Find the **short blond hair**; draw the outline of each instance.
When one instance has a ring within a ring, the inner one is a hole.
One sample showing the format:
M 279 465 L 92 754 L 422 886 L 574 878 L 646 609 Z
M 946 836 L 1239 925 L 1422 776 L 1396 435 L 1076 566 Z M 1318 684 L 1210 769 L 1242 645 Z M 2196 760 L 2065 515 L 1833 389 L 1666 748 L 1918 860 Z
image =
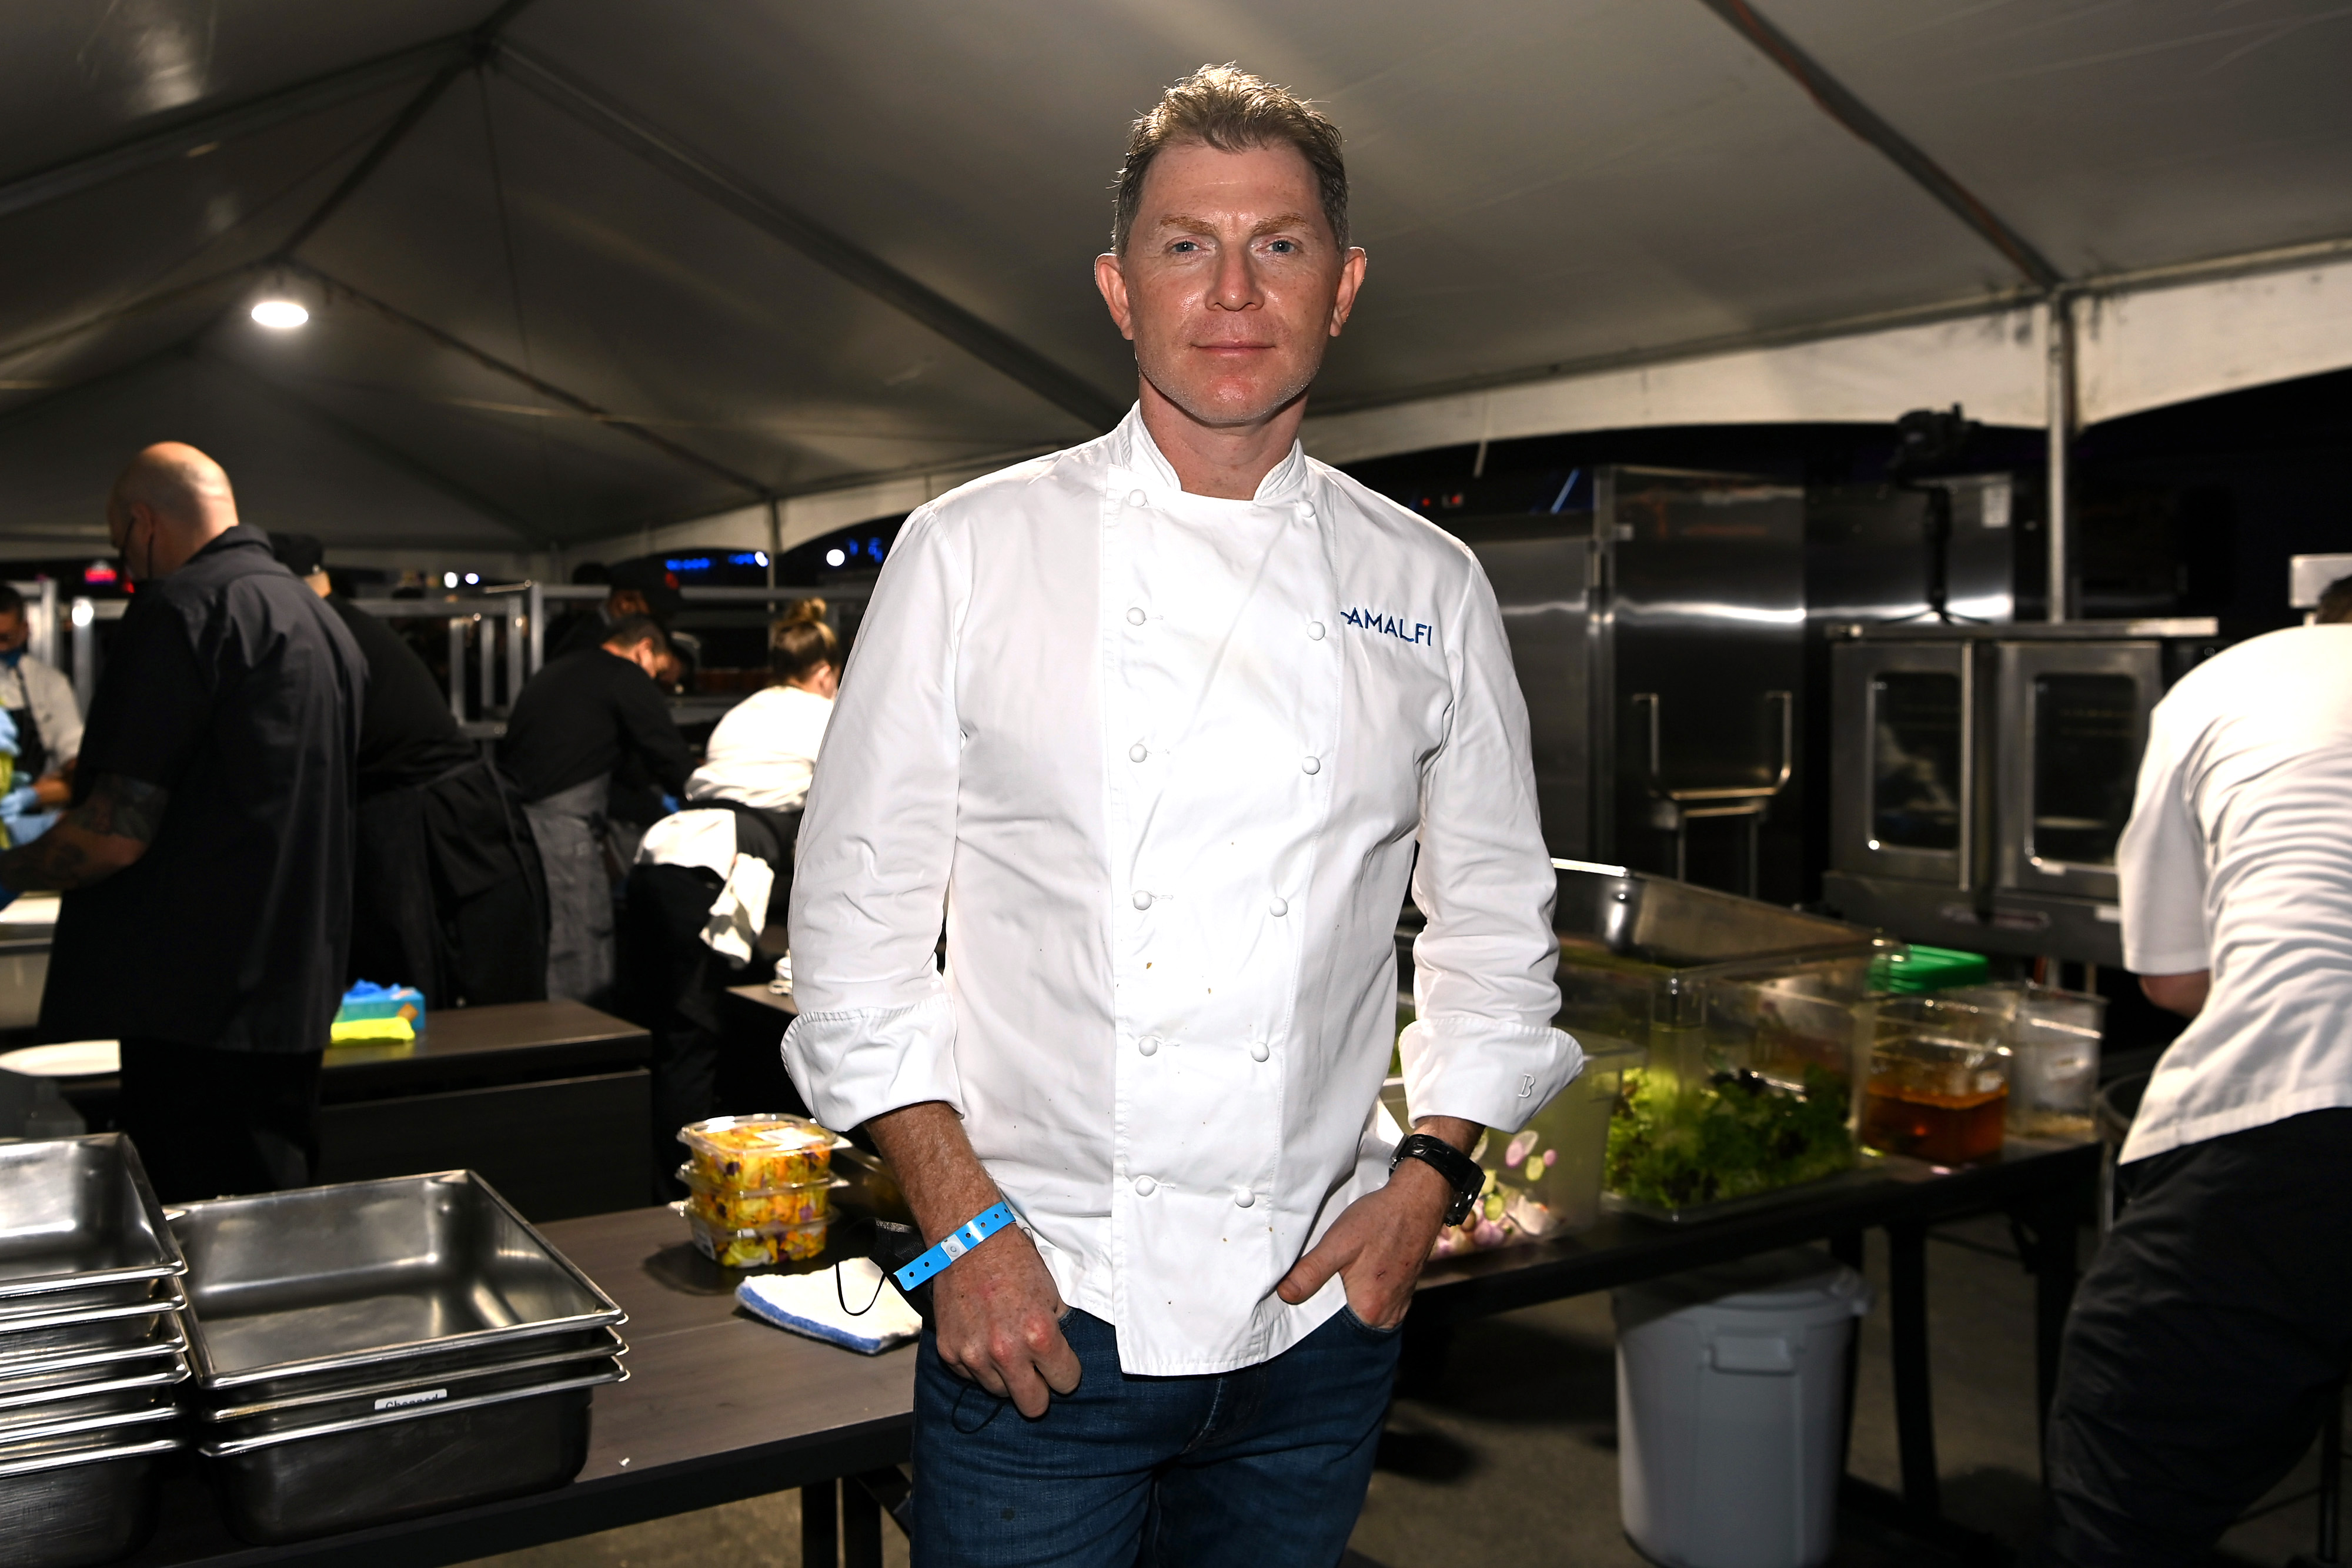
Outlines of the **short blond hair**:
M 1316 179 L 1322 212 L 1341 251 L 1349 246 L 1348 183 L 1338 126 L 1294 92 L 1230 64 L 1206 65 L 1167 89 L 1156 105 L 1132 123 L 1126 157 L 1116 185 L 1112 249 L 1123 255 L 1138 211 L 1146 172 L 1160 152 L 1173 143 L 1198 142 L 1228 153 L 1272 145 L 1292 145 L 1305 157 Z

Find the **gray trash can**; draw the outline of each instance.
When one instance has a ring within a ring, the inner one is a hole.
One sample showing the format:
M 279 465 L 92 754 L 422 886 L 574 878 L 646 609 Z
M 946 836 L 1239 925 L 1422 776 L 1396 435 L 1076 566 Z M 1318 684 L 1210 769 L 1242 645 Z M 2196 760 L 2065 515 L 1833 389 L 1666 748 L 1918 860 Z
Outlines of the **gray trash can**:
M 1860 1275 L 1817 1249 L 1793 1249 L 1617 1291 L 1619 1446 L 1622 1517 L 1628 1539 L 1645 1556 L 1666 1568 L 1814 1568 L 1832 1551 L 1844 1408 L 1845 1354 L 1854 1322 L 1871 1306 L 1872 1290 Z

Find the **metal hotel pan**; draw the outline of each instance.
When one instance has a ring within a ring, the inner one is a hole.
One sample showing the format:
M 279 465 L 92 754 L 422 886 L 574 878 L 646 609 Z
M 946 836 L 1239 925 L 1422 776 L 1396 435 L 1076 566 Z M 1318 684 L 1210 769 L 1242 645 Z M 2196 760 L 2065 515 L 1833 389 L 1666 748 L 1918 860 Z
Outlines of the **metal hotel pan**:
M 64 1291 L 88 1293 L 185 1272 L 185 1264 L 130 1140 L 120 1133 L 0 1145 L 0 1302 L 18 1306 L 20 1299 Z
M 5 1463 L 47 1448 L 54 1439 L 82 1438 L 123 1443 L 140 1441 L 158 1434 L 149 1429 L 178 1417 L 176 1406 L 167 1404 L 95 1414 L 45 1416 L 37 1412 L 0 1430 L 0 1463 Z
M 318 1376 L 367 1369 L 375 1377 L 433 1375 L 449 1360 L 466 1365 L 539 1353 L 549 1336 L 583 1337 L 626 1321 L 622 1309 L 549 1244 L 474 1172 L 457 1171 L 190 1204 L 173 1223 L 189 1257 L 191 1361 L 202 1390 L 239 1389 L 241 1402 L 260 1402 L 320 1390 Z
M 117 1305 L 133 1304 L 155 1300 L 167 1277 L 121 1281 L 83 1288 L 64 1289 L 0 1299 L 0 1332 L 13 1322 L 39 1318 L 65 1316 Z
M 597 1331 L 604 1340 L 591 1351 L 572 1350 L 530 1355 L 488 1366 L 464 1368 L 423 1379 L 402 1368 L 398 1376 L 338 1385 L 268 1401 L 246 1401 L 208 1407 L 199 1405 L 191 1413 L 207 1424 L 236 1424 L 236 1431 L 215 1434 L 215 1438 L 252 1435 L 295 1426 L 311 1426 L 423 1404 L 452 1402 L 482 1395 L 541 1385 L 610 1369 L 628 1348 L 618 1333 L 609 1329 Z
M 157 1313 L 157 1330 L 152 1335 L 120 1344 L 83 1348 L 37 1350 L 21 1354 L 0 1353 L 0 1389 L 19 1380 L 58 1373 L 79 1373 L 89 1376 L 124 1375 L 144 1364 L 180 1358 L 187 1349 L 187 1341 L 177 1312 Z M 5 1336 L 0 1336 L 0 1345 L 5 1345 Z
M 576 1476 L 586 1458 L 593 1388 L 626 1377 L 618 1367 L 603 1375 L 473 1399 L 206 1445 L 203 1448 L 225 1513 L 236 1533 L 257 1544 L 278 1544 L 558 1488 Z
M 163 1460 L 182 1445 L 175 1437 L 149 1437 L 118 1442 L 76 1438 L 62 1438 L 0 1461 L 0 1535 L 12 1568 L 79 1568 L 114 1561 L 138 1548 L 153 1529 Z
M 189 1302 L 180 1280 L 169 1279 L 160 1281 L 158 1293 L 149 1300 L 43 1315 L 22 1315 L 0 1322 L 0 1371 L 50 1357 L 151 1343 L 175 1333 Z
M 64 1415 L 76 1411 L 95 1415 L 112 1410 L 145 1408 L 173 1400 L 172 1390 L 189 1376 L 184 1363 L 175 1359 L 172 1364 L 152 1368 L 133 1367 L 108 1375 L 93 1375 L 85 1371 L 69 1371 L 14 1379 L 0 1384 L 0 1442 L 5 1442 L 11 1425 L 38 1414 Z

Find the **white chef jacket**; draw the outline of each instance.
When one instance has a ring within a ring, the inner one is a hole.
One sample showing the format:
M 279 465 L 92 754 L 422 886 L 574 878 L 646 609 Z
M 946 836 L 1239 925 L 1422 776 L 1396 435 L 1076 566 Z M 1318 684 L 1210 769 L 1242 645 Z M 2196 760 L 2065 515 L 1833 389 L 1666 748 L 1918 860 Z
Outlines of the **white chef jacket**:
M 1134 412 L 1109 435 L 971 483 L 917 510 L 903 528 L 860 630 L 804 816 L 790 923 L 799 1015 L 782 1046 L 791 1073 L 821 1119 L 842 1127 L 925 1100 L 954 1105 L 985 1168 L 1024 1217 L 1065 1301 L 1116 1324 L 1123 1369 L 1139 1375 L 1213 1374 L 1270 1359 L 1345 1303 L 1338 1278 L 1297 1308 L 1274 1296 L 1275 1284 L 1351 1200 L 1384 1184 L 1389 1147 L 1371 1120 L 1395 1026 L 1394 927 L 1408 880 L 1429 923 L 1415 949 L 1419 1019 L 1401 1042 L 1410 1109 L 1515 1131 L 1581 1067 L 1581 1051 L 1555 1028 L 1554 874 L 1538 829 L 1525 711 L 1490 586 L 1466 548 L 1295 447 L 1247 502 L 1189 495 Z M 945 906 L 947 970 L 932 962 Z
M 2181 679 L 2154 709 L 2131 820 L 2117 848 L 2126 966 L 2137 974 L 2212 973 L 2205 1006 L 2159 1060 L 2120 1158 L 2126 1162 L 2315 1110 L 2352 1106 L 2352 624 L 2280 630 L 2224 651 Z
M 639 862 L 704 867 L 726 877 L 733 867 L 736 852 L 736 815 L 728 810 L 694 809 L 698 802 L 725 799 L 774 812 L 801 809 L 834 706 L 834 700 L 798 687 L 777 685 L 751 695 L 721 717 L 707 747 L 705 762 L 688 777 L 686 807 L 649 827 L 635 856 Z

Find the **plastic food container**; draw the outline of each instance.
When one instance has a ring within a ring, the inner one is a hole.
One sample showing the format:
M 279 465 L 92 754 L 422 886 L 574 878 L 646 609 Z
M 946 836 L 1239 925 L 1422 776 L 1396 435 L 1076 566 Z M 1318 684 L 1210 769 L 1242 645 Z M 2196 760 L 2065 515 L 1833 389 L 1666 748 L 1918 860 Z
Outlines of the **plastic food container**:
M 680 1166 L 675 1176 L 689 1188 L 688 1207 L 715 1229 L 738 1230 L 766 1225 L 800 1225 L 824 1221 L 829 1218 L 831 1180 L 824 1179 L 772 1189 L 737 1189 L 713 1183 L 689 1162 Z
M 2035 1137 L 2087 1140 L 2094 1136 L 2093 1116 L 2106 999 L 2101 996 L 2024 984 L 1979 987 L 1945 993 L 1950 998 L 2002 1011 L 2010 1017 L 2009 1044 L 2011 1054 L 2007 1128 L 2011 1134 Z
M 829 1179 L 834 1134 L 814 1123 L 799 1117 L 770 1114 L 719 1117 L 690 1124 L 681 1129 L 677 1137 L 689 1151 L 689 1166 L 710 1186 L 736 1191 L 766 1192 Z
M 697 1249 L 724 1267 L 741 1269 L 760 1268 L 814 1258 L 824 1249 L 829 1221 L 824 1219 L 801 1224 L 772 1224 L 733 1229 L 714 1227 L 691 1207 L 683 1208 Z
M 2004 1141 L 2008 1111 L 2011 1021 L 1997 1009 L 1955 1000 L 1948 995 L 1891 998 L 1875 1004 L 1875 1030 L 1861 1136 L 1867 1147 L 1953 1166 L 1998 1153 Z

